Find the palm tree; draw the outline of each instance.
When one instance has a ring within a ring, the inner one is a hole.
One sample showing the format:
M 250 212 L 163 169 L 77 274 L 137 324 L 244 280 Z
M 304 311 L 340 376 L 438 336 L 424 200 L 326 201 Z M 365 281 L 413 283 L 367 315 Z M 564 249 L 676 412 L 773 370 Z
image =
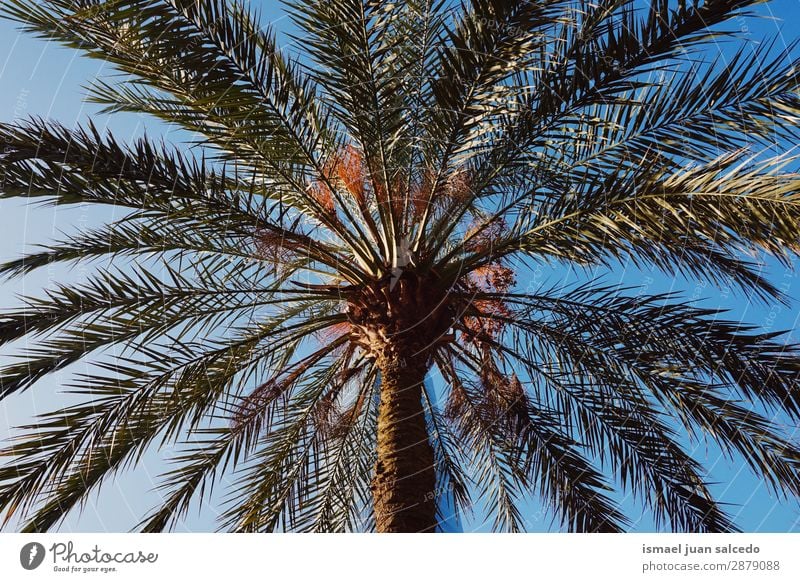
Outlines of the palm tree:
M 45 531 L 150 447 L 173 447 L 172 464 L 162 479 L 162 502 L 138 526 L 143 532 L 168 529 L 226 475 L 235 478 L 219 527 L 234 531 L 319 530 L 433 531 L 438 521 L 437 500 L 447 491 L 462 511 L 477 503 L 493 515 L 495 529 L 524 529 L 523 500 L 538 498 L 569 531 L 622 531 L 630 524 L 613 497 L 617 490 L 634 495 L 662 527 L 683 531 L 726 531 L 736 526 L 710 491 L 703 465 L 687 451 L 686 437 L 709 438 L 746 462 L 777 494 L 800 496 L 800 450 L 790 434 L 800 417 L 799 347 L 682 297 L 602 284 L 600 276 L 627 262 L 725 285 L 770 301 L 787 299 L 748 255 L 767 252 L 789 266 L 800 247 L 800 178 L 784 144 L 799 137 L 800 73 L 786 50 L 777 58 L 768 43 L 709 60 L 709 48 L 755 0 L 659 1 L 646 5 L 625 0 L 466 1 L 294 0 L 290 10 L 304 54 L 295 58 L 282 51 L 248 6 L 223 0 L 6 0 L 1 11 L 24 29 L 112 63 L 121 74 L 93 83 L 89 98 L 112 112 L 142 112 L 187 130 L 193 151 L 142 139 L 126 146 L 91 125 L 69 129 L 41 118 L 0 126 L 2 197 L 44 197 L 52 203 L 110 205 L 126 209 L 125 216 L 67 236 L 1 268 L 10 277 L 47 265 L 85 262 L 95 268 L 85 280 L 53 287 L 0 316 L 0 343 L 31 339 L 23 358 L 0 371 L 1 397 L 31 388 L 47 375 L 84 360 L 93 366 L 66 386 L 83 401 L 45 414 L 2 451 L 0 508 L 23 518 L 25 531 Z M 530 268 L 558 271 L 571 264 L 589 276 L 574 285 L 524 285 Z

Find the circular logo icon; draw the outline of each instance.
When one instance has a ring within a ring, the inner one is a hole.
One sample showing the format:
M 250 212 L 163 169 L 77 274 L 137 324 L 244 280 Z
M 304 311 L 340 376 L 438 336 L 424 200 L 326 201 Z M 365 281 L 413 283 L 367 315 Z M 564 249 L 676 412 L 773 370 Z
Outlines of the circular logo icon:
M 27 570 L 33 570 L 41 565 L 45 557 L 45 549 L 42 544 L 35 542 L 31 542 L 24 545 L 20 552 L 20 562 L 23 568 Z

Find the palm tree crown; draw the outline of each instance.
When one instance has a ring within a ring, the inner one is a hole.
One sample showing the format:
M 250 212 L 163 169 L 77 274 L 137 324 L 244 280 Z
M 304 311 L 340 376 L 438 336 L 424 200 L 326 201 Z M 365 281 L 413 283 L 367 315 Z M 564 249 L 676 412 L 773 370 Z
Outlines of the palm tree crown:
M 163 477 L 162 503 L 139 524 L 144 532 L 168 529 L 225 474 L 235 478 L 219 527 L 234 531 L 329 530 L 427 531 L 436 527 L 436 499 L 447 490 L 461 510 L 477 502 L 494 516 L 495 529 L 524 529 L 521 500 L 536 495 L 569 531 L 621 531 L 630 524 L 613 499 L 615 488 L 634 494 L 660 526 L 683 531 L 726 531 L 736 526 L 710 492 L 703 467 L 687 450 L 682 435 L 707 435 L 741 458 L 779 494 L 800 495 L 800 451 L 780 419 L 800 419 L 797 347 L 675 296 L 606 286 L 594 279 L 577 286 L 523 286 L 521 275 L 529 266 L 571 264 L 607 271 L 624 261 L 736 287 L 762 298 L 785 298 L 746 255 L 765 251 L 788 265 L 800 246 L 800 180 L 792 158 L 762 152 L 798 138 L 800 72 L 789 56 L 744 45 L 727 59 L 705 60 L 708 49 L 755 0 L 661 1 L 644 4 L 628 0 L 452 1 L 294 0 L 289 8 L 304 53 L 297 59 L 278 49 L 274 35 L 245 4 L 223 0 L 8 0 L 0 10 L 24 29 L 111 62 L 122 75 L 93 83 L 89 98 L 112 111 L 147 113 L 198 135 L 197 156 L 143 138 L 127 146 L 89 125 L 72 129 L 39 119 L 0 126 L 2 197 L 45 197 L 54 203 L 112 205 L 128 209 L 122 219 L 74 234 L 0 267 L 10 277 L 47 265 L 111 258 L 125 267 L 97 269 L 79 285 L 61 285 L 0 316 L 0 345 L 26 337 L 36 341 L 21 361 L 0 369 L 0 398 L 32 387 L 45 376 L 88 358 L 97 372 L 73 376 L 68 386 L 85 401 L 42 416 L 1 453 L 11 460 L 0 467 L 0 509 L 23 518 L 29 532 L 50 529 L 102 482 L 155 446 L 174 446 L 173 465 Z M 424 380 L 435 371 L 441 389 Z

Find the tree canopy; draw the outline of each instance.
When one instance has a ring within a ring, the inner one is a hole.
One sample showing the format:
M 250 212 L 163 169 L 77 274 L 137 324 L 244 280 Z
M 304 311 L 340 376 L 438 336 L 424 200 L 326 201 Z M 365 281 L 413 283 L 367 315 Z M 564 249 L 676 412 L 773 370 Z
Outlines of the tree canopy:
M 706 470 L 681 439 L 706 436 L 743 461 L 779 495 L 800 496 L 800 449 L 789 427 L 800 419 L 799 346 L 682 296 L 609 286 L 595 277 L 576 285 L 526 285 L 526 268 L 571 265 L 610 272 L 626 263 L 733 287 L 756 298 L 788 301 L 751 256 L 764 252 L 789 266 L 800 247 L 800 175 L 787 144 L 800 138 L 800 72 L 793 45 L 777 54 L 769 42 L 713 58 L 713 42 L 737 37 L 731 23 L 757 3 L 749 0 L 635 2 L 627 0 L 466 1 L 294 0 L 288 4 L 303 55 L 285 52 L 248 4 L 218 0 L 7 0 L 0 11 L 27 31 L 112 63 L 118 74 L 92 82 L 88 97 L 107 111 L 144 113 L 187 130 L 194 142 L 178 147 L 143 138 L 127 145 L 90 124 L 72 129 L 42 118 L 0 125 L 0 198 L 25 197 L 63 205 L 90 204 L 124 208 L 123 218 L 78 232 L 0 267 L 4 276 L 21 276 L 45 265 L 92 263 L 93 274 L 78 284 L 56 285 L 18 309 L 0 312 L 0 346 L 27 337 L 30 345 L 19 361 L 0 369 L 0 397 L 32 388 L 47 375 L 90 359 L 97 372 L 73 375 L 64 388 L 83 397 L 83 403 L 42 415 L 0 454 L 0 509 L 25 518 L 26 531 L 46 531 L 119 470 L 138 462 L 147 447 L 175 448 L 171 466 L 162 477 L 162 502 L 138 525 L 143 532 L 168 529 L 226 475 L 235 477 L 219 527 L 231 531 L 371 530 L 379 403 L 389 361 L 412 362 L 441 379 L 444 401 L 424 385 L 420 401 L 436 467 L 436 490 L 452 493 L 459 511 L 477 505 L 493 515 L 495 530 L 524 530 L 523 499 L 533 494 L 568 531 L 623 531 L 630 523 L 613 498 L 616 489 L 635 495 L 661 527 L 679 531 L 729 531 L 737 527 L 710 491 Z

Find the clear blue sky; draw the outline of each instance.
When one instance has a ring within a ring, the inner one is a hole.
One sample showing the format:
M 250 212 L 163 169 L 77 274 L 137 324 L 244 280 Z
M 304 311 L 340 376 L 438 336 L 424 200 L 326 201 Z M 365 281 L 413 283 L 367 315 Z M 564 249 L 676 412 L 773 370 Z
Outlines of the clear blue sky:
M 87 60 L 76 53 L 19 33 L 12 24 L 0 20 L 0 121 L 7 122 L 33 115 L 56 119 L 68 126 L 91 119 L 100 127 L 108 126 L 122 141 L 147 133 L 180 143 L 181 135 L 160 124 L 135 115 L 118 115 L 111 119 L 99 116 L 95 107 L 83 103 L 83 86 L 91 79 L 111 72 L 109 67 L 98 61 Z M 770 496 L 762 485 L 739 460 L 724 459 L 713 446 L 701 443 L 694 454 L 710 468 L 715 490 L 722 500 L 730 504 L 738 525 L 746 531 L 800 531 L 800 512 L 797 500 L 782 501 Z M 797 272 L 771 267 L 770 272 L 779 286 L 783 285 L 795 302 L 792 306 L 752 304 L 745 298 L 693 281 L 674 281 L 655 273 L 644 273 L 624 266 L 606 277 L 606 282 L 648 286 L 648 292 L 680 288 L 688 296 L 708 306 L 729 308 L 732 315 L 770 329 L 792 329 L 792 340 L 800 340 L 800 280 Z M 150 451 L 142 467 L 118 475 L 117 479 L 106 483 L 99 494 L 93 496 L 81 515 L 70 515 L 62 527 L 64 531 L 127 531 L 159 499 L 152 486 L 164 464 L 159 452 Z M 0 201 L 0 263 L 13 258 L 32 243 L 40 242 L 76 227 L 91 226 L 103 217 L 95 210 L 33 207 L 17 201 Z M 0 440 L 6 440 L 12 426 L 26 423 L 34 413 L 50 410 L 64 398 L 57 395 L 59 383 L 64 378 L 57 375 L 42 382 L 34 389 L 0 403 Z M 760 14 L 776 18 L 736 22 L 746 36 L 755 41 L 780 31 L 787 43 L 800 34 L 800 0 L 777 0 L 759 9 Z M 51 282 L 79 279 L 83 274 L 77 269 L 71 271 L 42 269 L 22 280 L 0 284 L 0 307 L 8 306 L 16 302 L 15 293 L 37 294 Z M 215 505 L 205 505 L 203 515 L 191 514 L 180 530 L 214 530 Z M 278 2 L 259 2 L 263 7 L 264 22 L 271 22 L 284 33 L 289 25 Z M 548 531 L 550 520 L 534 503 L 527 510 L 530 531 Z M 641 511 L 629 499 L 622 502 L 635 522 Z M 465 530 L 485 530 L 489 527 L 478 520 L 467 520 Z M 637 530 L 651 531 L 653 526 L 646 514 L 636 525 Z M 568 276 L 563 273 L 551 273 L 550 278 Z

